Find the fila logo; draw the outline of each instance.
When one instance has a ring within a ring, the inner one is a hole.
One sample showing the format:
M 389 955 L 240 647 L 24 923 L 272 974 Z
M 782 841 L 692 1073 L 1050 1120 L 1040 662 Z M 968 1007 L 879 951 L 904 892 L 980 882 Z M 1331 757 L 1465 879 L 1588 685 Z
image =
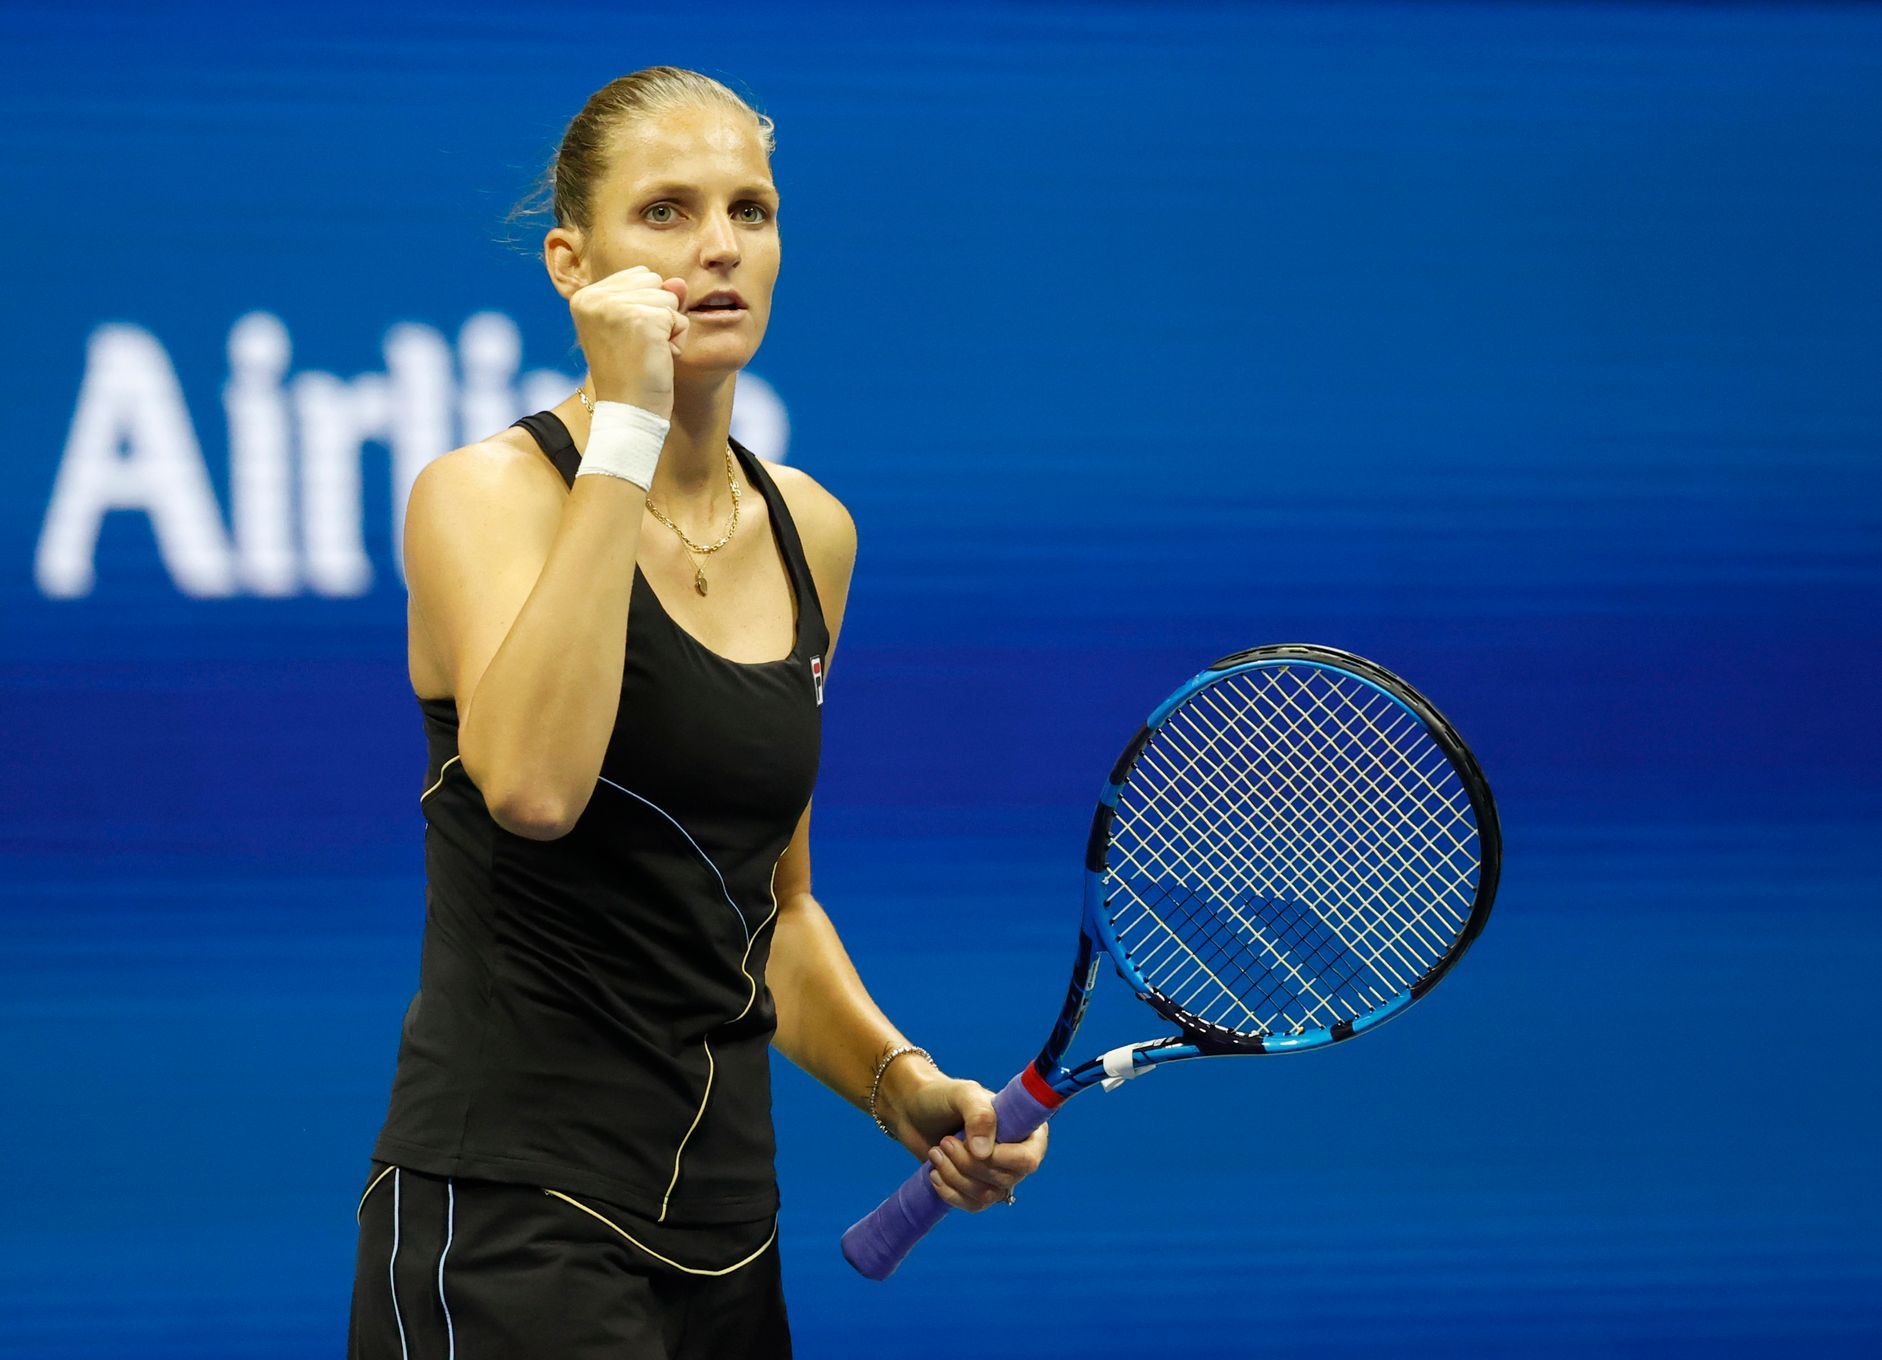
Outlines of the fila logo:
M 824 698 L 823 687 L 823 658 L 819 655 L 810 659 L 810 670 L 814 685 L 816 704 L 821 707 Z

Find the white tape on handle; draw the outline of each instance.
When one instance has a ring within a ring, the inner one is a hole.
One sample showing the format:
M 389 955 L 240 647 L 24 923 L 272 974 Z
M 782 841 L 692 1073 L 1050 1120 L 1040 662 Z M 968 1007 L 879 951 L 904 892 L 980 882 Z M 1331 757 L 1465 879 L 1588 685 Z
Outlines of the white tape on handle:
M 1153 1064 L 1137 1065 L 1134 1058 L 1135 1047 L 1128 1045 L 1105 1052 L 1100 1061 L 1107 1078 L 1101 1082 L 1103 1090 L 1110 1093 L 1125 1081 L 1153 1070 Z

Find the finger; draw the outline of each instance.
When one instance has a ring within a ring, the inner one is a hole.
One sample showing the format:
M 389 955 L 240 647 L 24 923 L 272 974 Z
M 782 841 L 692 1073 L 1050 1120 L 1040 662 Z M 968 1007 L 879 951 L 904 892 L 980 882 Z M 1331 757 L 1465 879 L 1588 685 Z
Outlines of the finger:
M 629 296 L 644 292 L 667 291 L 660 287 L 661 279 L 657 274 L 642 267 L 634 267 L 591 281 L 582 288 L 577 290 L 576 296 L 585 295 L 590 298 Z
M 571 311 L 579 327 L 584 323 L 613 330 L 628 326 L 643 327 L 650 331 L 661 330 L 671 336 L 676 324 L 674 318 L 684 316 L 673 293 L 657 288 L 623 292 L 592 286 L 575 293 L 570 300 Z
M 578 291 L 592 299 L 606 298 L 612 302 L 637 304 L 678 311 L 683 305 L 686 287 L 682 280 L 663 281 L 656 272 L 639 267 L 615 273 Z
M 963 1117 L 963 1138 L 973 1155 L 983 1159 L 991 1154 L 997 1137 L 997 1117 L 994 1110 L 991 1094 L 984 1087 L 972 1086 L 968 1090 L 966 1099 L 961 1103 L 960 1112 Z
M 622 301 L 630 304 L 653 307 L 668 311 L 678 312 L 682 310 L 682 299 L 678 294 L 664 287 L 655 286 L 648 288 L 637 288 L 621 292 L 619 296 Z
M 956 1166 L 940 1148 L 930 1149 L 930 1181 L 943 1201 L 955 1208 L 976 1212 L 1002 1200 L 1007 1192 L 1003 1189 L 974 1180 Z
M 977 1212 L 984 1206 L 969 1200 L 945 1182 L 940 1171 L 931 1165 L 929 1172 L 929 1180 L 937 1195 L 941 1200 L 952 1208 L 969 1212 Z
M 1004 1197 L 1016 1178 L 1011 1175 L 990 1170 L 986 1161 L 974 1158 L 955 1136 L 951 1135 L 943 1139 L 939 1147 L 951 1166 L 962 1177 L 964 1187 L 971 1190 L 990 1189 L 996 1191 L 999 1197 Z
M 988 1160 L 988 1164 L 1004 1171 L 1022 1168 L 1033 1170 L 1043 1158 L 1047 1144 L 1049 1125 L 1042 1124 L 1022 1140 L 998 1143 Z
M 940 1155 L 935 1163 L 953 1189 L 974 1208 L 983 1208 L 1004 1198 L 1011 1188 L 1007 1178 L 992 1176 L 983 1169 L 957 1140 L 949 1137 L 936 1150 Z
M 1045 1149 L 1043 1141 L 1035 1143 L 1031 1138 L 1021 1142 L 999 1144 L 990 1158 L 979 1165 L 988 1171 L 1009 1181 L 1032 1174 L 1042 1164 Z
M 632 265 L 605 276 L 596 282 L 620 286 L 643 287 L 659 287 L 663 282 L 663 276 L 657 271 L 646 265 Z

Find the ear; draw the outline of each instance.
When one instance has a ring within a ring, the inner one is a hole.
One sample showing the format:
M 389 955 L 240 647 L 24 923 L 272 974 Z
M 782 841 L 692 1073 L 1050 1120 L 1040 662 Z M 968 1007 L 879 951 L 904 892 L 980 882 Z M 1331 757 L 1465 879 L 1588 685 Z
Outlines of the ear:
M 590 282 L 583 254 L 585 243 L 583 235 L 578 228 L 557 225 L 549 230 L 544 236 L 543 257 L 545 266 L 558 293 L 566 300 Z

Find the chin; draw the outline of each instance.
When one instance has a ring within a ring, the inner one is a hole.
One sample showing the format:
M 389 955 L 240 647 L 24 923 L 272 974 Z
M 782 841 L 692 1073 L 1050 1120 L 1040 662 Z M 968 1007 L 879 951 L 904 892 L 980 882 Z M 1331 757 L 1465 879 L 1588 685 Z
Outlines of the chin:
M 749 363 L 756 349 L 748 350 L 742 346 L 715 344 L 701 347 L 701 352 L 696 353 L 691 350 L 675 359 L 675 374 L 690 373 L 703 374 L 741 370 Z

